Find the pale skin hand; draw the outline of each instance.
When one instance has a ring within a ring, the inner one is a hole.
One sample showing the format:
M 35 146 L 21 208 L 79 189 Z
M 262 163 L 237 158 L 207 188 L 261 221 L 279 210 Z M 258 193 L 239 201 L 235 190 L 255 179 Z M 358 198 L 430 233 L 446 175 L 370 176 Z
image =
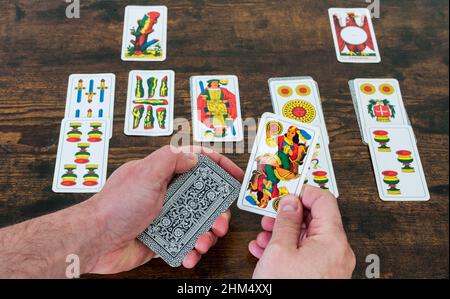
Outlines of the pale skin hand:
M 291 195 L 285 197 L 281 199 L 276 219 L 264 217 L 261 222 L 263 231 L 258 234 L 257 238 L 249 243 L 249 251 L 259 260 L 253 274 L 253 278 L 351 278 L 356 263 L 354 254 L 348 242 L 342 223 L 336 199 L 329 192 L 305 185 L 301 199 Z
M 198 158 L 196 154 L 182 152 L 166 146 L 143 159 L 126 163 L 113 173 L 101 192 L 84 202 L 64 210 L 9 227 L 0 230 L 0 278 L 13 277 L 65 277 L 66 255 L 77 254 L 80 258 L 81 273 L 97 273 L 106 274 L 127 271 L 145 263 L 156 255 L 135 239 L 159 214 L 168 185 L 175 174 L 186 172 L 197 164 Z M 201 255 L 206 253 L 228 230 L 230 215 L 228 211 L 218 217 L 210 231 L 200 236 L 193 250 L 183 259 L 183 265 L 188 268 L 192 268 L 200 261 Z M 200 148 L 192 148 L 188 150 L 205 154 L 240 181 L 243 177 L 243 171 L 227 158 L 214 152 Z
M 207 149 L 197 147 L 178 149 L 166 146 L 152 154 L 143 160 L 129 162 L 119 168 L 109 179 L 102 191 L 95 198 L 97 205 L 101 207 L 102 218 L 105 223 L 105 237 L 112 246 L 101 255 L 91 272 L 98 273 L 114 273 L 129 270 L 145 263 L 156 255 L 139 241 L 135 239 L 158 215 L 163 203 L 163 199 L 168 185 L 174 174 L 184 173 L 197 164 L 198 158 L 197 153 L 205 154 L 237 179 L 242 181 L 243 175 L 242 170 L 226 157 Z M 192 268 L 200 261 L 201 255 L 206 253 L 217 241 L 218 237 L 223 237 L 228 231 L 231 214 L 227 212 L 218 217 L 210 231 L 200 236 L 196 242 L 195 249 L 188 254 L 183 261 L 183 267 Z M 129 200 L 132 193 L 133 201 Z

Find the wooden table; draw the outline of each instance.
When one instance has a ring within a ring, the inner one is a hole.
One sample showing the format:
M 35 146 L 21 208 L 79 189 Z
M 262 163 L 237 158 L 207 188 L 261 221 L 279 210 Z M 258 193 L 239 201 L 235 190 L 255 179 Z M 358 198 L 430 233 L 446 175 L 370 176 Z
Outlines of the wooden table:
M 143 157 L 170 141 L 169 137 L 126 137 L 123 132 L 128 71 L 135 69 L 173 69 L 176 73 L 176 93 L 175 116 L 190 119 L 189 76 L 201 74 L 234 74 L 239 77 L 243 116 L 256 118 L 272 108 L 266 79 L 278 76 L 310 75 L 318 81 L 331 142 L 331 151 L 340 194 L 339 202 L 348 236 L 357 256 L 356 278 L 365 278 L 365 257 L 373 252 L 381 257 L 381 275 L 385 278 L 448 278 L 449 249 L 448 228 L 448 160 L 449 134 L 448 1 L 381 1 L 381 18 L 373 21 L 383 62 L 374 65 L 341 64 L 336 61 L 327 12 L 335 1 L 263 1 L 249 0 L 229 2 L 225 1 L 183 0 L 163 1 L 169 8 L 168 35 L 168 58 L 164 63 L 121 62 L 120 57 L 124 8 L 128 4 L 142 4 L 148 1 L 81 1 L 81 19 L 67 19 L 65 15 L 66 2 L 57 0 L 49 1 L 1 0 L 0 9 L 0 226 L 5 226 L 67 207 L 87 199 L 90 195 L 54 194 L 51 188 L 60 124 L 64 114 L 67 79 L 71 73 L 113 72 L 117 76 L 114 130 L 109 156 L 109 174 L 124 162 Z M 405 103 L 417 140 L 431 195 L 431 201 L 420 203 L 387 203 L 379 200 L 367 146 L 362 144 L 347 81 L 357 77 L 393 77 L 400 81 Z M 211 250 L 194 270 L 172 269 L 159 259 L 132 271 L 114 277 L 183 278 L 249 278 L 257 261 L 248 253 L 247 243 L 258 234 L 260 217 L 232 207 L 231 232 Z M 244 169 L 250 154 L 227 154 Z M 363 7 L 367 5 L 363 0 L 341 2 L 342 7 Z

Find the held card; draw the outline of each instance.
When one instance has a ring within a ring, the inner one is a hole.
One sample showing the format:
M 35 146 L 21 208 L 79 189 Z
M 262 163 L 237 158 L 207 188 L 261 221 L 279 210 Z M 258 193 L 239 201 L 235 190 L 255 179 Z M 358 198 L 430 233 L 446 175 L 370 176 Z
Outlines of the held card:
M 271 217 L 276 217 L 280 197 L 288 194 L 299 195 L 308 172 L 320 132 L 318 128 L 311 126 L 271 113 L 265 113 L 261 118 L 257 134 L 247 168 L 238 201 L 238 207 L 244 210 Z

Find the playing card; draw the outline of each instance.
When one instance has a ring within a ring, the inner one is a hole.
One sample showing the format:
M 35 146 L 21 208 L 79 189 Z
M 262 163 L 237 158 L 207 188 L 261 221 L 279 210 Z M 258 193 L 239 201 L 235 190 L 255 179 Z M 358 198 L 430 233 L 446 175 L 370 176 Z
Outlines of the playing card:
M 371 137 L 368 143 L 369 147 L 379 194 L 381 199 L 385 201 L 428 201 L 430 197 L 415 138 L 412 128 L 409 126 L 379 126 L 368 127 L 367 134 Z
M 129 72 L 126 113 L 125 117 L 124 132 L 127 135 L 150 136 L 167 136 L 173 134 L 174 104 L 174 96 L 175 74 L 172 70 L 154 71 L 142 71 L 137 70 Z
M 372 23 L 370 12 L 367 8 L 329 8 L 329 17 L 337 58 L 339 62 L 348 63 L 379 63 L 381 60 L 377 43 Z
M 210 230 L 216 218 L 227 210 L 239 194 L 240 183 L 214 162 L 205 156 L 199 154 L 199 162 L 192 170 L 175 178 L 169 187 L 164 200 L 164 204 L 159 216 L 153 222 L 138 238 L 172 267 L 180 266 L 184 258 L 195 246 L 196 241 L 200 235 Z
M 322 128 L 323 136 L 327 144 L 329 141 L 323 114 L 320 96 L 317 83 L 310 77 L 290 77 L 288 78 L 273 78 L 269 79 L 269 86 L 273 107 L 275 114 L 281 115 L 285 117 L 293 119 L 302 123 L 308 124 Z
M 114 114 L 115 75 L 108 73 L 106 74 L 72 74 L 69 78 L 66 99 L 65 118 L 76 119 L 74 118 L 110 119 L 110 127 L 112 127 L 112 121 Z
M 364 143 L 367 143 L 370 136 L 366 136 L 366 128 L 370 126 L 379 125 L 387 126 L 404 125 L 408 125 L 409 121 L 403 101 L 398 81 L 395 79 L 354 79 L 352 93 L 356 111 L 361 131 Z
M 122 60 L 127 61 L 165 61 L 167 53 L 167 16 L 168 14 L 166 6 L 127 6 L 125 9 L 125 14 L 123 34 L 121 56 Z
M 294 120 L 271 113 L 264 113 L 260 121 L 257 134 L 255 139 L 238 200 L 238 207 L 251 212 L 272 217 L 276 216 L 279 200 L 283 195 L 292 194 L 299 196 L 305 179 L 308 173 L 314 151 L 320 132 L 318 128 L 304 124 Z
M 54 192 L 63 193 L 94 193 L 100 191 L 106 181 L 109 140 L 109 121 L 106 119 L 64 119 L 61 125 L 59 141 L 52 188 Z
M 237 76 L 227 75 L 219 75 L 215 76 L 194 76 L 190 78 L 191 92 L 192 116 L 194 141 L 199 142 L 237 142 L 243 140 L 243 129 L 241 113 L 238 80 Z
M 308 174 L 304 184 L 306 184 L 323 189 L 324 190 L 329 190 L 336 198 L 339 197 L 333 166 L 329 149 L 328 145 L 325 141 L 322 132 L 319 137 L 318 142 L 315 147 Z M 323 129 L 320 131 L 323 132 Z

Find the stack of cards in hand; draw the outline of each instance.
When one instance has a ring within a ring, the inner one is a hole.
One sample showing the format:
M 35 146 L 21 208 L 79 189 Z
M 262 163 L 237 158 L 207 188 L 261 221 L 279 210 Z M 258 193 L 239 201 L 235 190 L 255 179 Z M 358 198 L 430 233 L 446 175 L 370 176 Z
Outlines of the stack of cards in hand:
M 363 142 L 369 146 L 377 185 L 380 198 L 385 201 L 428 201 L 430 197 L 416 143 L 416 139 L 408 118 L 401 93 L 399 84 L 396 79 L 356 79 L 349 82 L 352 97 Z
M 54 192 L 67 193 L 94 193 L 100 191 L 106 181 L 109 141 L 112 136 L 112 130 L 114 106 L 115 74 L 73 74 L 69 78 L 66 101 L 65 117 L 61 124 L 57 155 L 52 188 Z

